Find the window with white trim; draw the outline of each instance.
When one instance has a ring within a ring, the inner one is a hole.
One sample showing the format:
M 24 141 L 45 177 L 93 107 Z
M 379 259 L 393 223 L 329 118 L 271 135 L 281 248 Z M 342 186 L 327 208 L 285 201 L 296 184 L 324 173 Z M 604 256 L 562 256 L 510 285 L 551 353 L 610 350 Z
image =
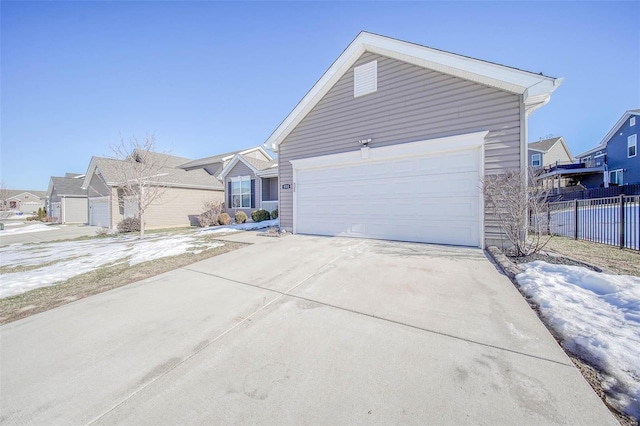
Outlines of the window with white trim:
M 539 153 L 535 154 L 533 154 L 531 158 L 531 166 L 536 167 L 542 166 L 541 165 L 541 154 Z
M 636 120 L 636 118 L 635 117 L 631 117 L 630 120 L 630 126 L 635 126 Z
M 637 154 L 637 134 L 635 134 L 628 137 L 628 141 L 627 146 L 628 144 L 628 158 L 635 157 Z
M 612 184 L 623 185 L 623 169 L 616 169 L 618 170 L 613 170 L 609 172 L 609 183 Z
M 251 176 L 240 176 L 238 177 L 231 178 L 231 199 L 233 208 L 251 208 Z

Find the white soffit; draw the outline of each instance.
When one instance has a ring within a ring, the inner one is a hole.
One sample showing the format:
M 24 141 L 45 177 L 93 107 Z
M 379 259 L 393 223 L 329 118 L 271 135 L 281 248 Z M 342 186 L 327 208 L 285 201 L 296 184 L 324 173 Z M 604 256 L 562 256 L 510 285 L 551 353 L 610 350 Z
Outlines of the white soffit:
M 349 69 L 364 52 L 370 52 L 471 81 L 523 96 L 527 115 L 548 102 L 551 94 L 562 82 L 563 78 L 554 78 L 443 51 L 366 32 L 361 32 L 310 90 L 272 134 L 264 144 L 266 148 L 277 152 L 278 146 L 295 127 Z

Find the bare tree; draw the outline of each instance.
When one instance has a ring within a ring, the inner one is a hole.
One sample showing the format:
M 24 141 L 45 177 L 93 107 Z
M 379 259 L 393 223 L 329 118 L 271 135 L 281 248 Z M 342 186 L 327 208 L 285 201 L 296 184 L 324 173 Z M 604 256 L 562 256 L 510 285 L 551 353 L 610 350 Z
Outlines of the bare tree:
M 140 222 L 140 239 L 144 238 L 145 223 L 144 219 L 146 210 L 153 204 L 158 202 L 166 192 L 167 187 L 165 178 L 169 171 L 167 163 L 169 159 L 165 153 L 155 153 L 155 138 L 153 134 L 148 136 L 141 142 L 133 136 L 127 144 L 122 138 L 119 144 L 111 147 L 117 159 L 122 161 L 117 171 L 118 175 L 118 189 L 122 192 L 123 196 L 120 202 L 124 204 L 127 198 L 136 200 L 136 215 Z
M 512 245 L 516 256 L 526 256 L 543 249 L 551 237 L 548 231 L 549 226 L 548 219 L 549 215 L 548 192 L 539 182 L 537 178 L 539 171 L 531 169 L 529 173 L 529 180 L 525 173 L 510 171 L 500 174 L 486 176 L 482 183 L 482 187 L 488 207 L 495 215 L 502 231 Z
M 203 203 L 202 212 L 198 217 L 198 221 L 201 227 L 208 227 L 214 225 L 218 223 L 218 218 L 222 211 L 223 202 L 219 200 L 208 200 Z
M 0 212 L 3 212 L 2 217 L 6 216 L 6 212 L 10 209 L 9 208 L 7 200 L 9 197 L 10 192 L 6 187 L 4 183 L 4 181 L 0 181 Z

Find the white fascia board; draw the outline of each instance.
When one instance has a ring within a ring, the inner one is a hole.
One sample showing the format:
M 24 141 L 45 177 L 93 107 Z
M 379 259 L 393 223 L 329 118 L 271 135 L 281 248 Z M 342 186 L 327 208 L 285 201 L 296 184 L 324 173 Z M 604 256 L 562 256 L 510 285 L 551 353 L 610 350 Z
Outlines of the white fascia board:
M 95 162 L 95 157 L 92 157 L 92 158 L 88 167 L 87 171 L 84 176 L 83 181 L 81 188 L 86 190 L 89 187 L 90 183 L 92 177 L 95 172 L 97 166 Z
M 258 150 L 271 160 L 275 159 L 261 146 L 259 146 L 257 147 L 251 148 L 247 150 L 240 152 L 241 155 L 247 154 Z
M 53 189 L 53 180 L 51 177 L 50 180 L 46 195 L 47 199 L 48 198 L 51 196 Z
M 577 155 L 576 158 L 582 158 L 582 157 L 590 155 L 599 150 L 606 149 L 606 144 L 604 145 L 599 145 L 596 147 Z
M 419 153 L 432 155 L 437 153 L 483 147 L 485 138 L 489 131 L 483 131 L 434 139 L 412 142 L 403 143 L 395 145 L 373 148 L 362 148 L 368 150 L 368 157 L 363 159 L 362 149 L 345 153 L 333 154 L 309 158 L 299 159 L 290 161 L 294 170 L 300 170 L 318 168 L 324 168 L 340 166 L 365 162 L 380 162 L 392 158 L 412 157 Z
M 600 142 L 600 146 L 605 146 L 606 148 L 607 143 L 613 136 L 627 119 L 632 116 L 640 116 L 640 113 L 632 111 L 626 111 L 618 121 L 613 127 L 605 136 Z
M 523 95 L 527 115 L 548 102 L 551 94 L 561 83 L 563 79 L 557 79 L 439 50 L 370 33 L 361 32 L 316 83 L 266 141 L 263 146 L 273 151 L 277 151 L 279 145 L 293 129 L 347 71 L 365 51 L 385 56 L 422 67 L 482 84 L 512 93 Z
M 548 152 L 543 150 L 532 148 L 527 148 L 528 151 L 532 151 L 538 153 L 545 153 Z
M 257 173 L 257 169 L 242 158 L 241 154 L 235 154 L 232 159 L 223 169 L 217 177 L 218 179 L 223 180 L 226 176 L 237 163 L 241 161 L 244 164 L 251 169 L 252 173 L 255 174 Z

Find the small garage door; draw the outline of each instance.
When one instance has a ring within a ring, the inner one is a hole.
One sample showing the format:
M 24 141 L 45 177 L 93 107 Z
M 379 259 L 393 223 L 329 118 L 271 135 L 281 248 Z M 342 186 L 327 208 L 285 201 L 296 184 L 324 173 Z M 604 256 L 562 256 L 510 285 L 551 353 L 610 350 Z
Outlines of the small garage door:
M 461 146 L 449 151 L 441 151 L 442 143 L 415 142 L 397 149 L 390 147 L 368 149 L 355 153 L 326 156 L 319 167 L 313 159 L 300 160 L 298 165 L 294 160 L 294 232 L 308 234 L 357 237 L 472 246 L 482 246 L 481 240 L 482 230 L 480 184 L 482 164 L 482 150 L 477 146 Z
M 90 226 L 110 227 L 109 200 L 108 198 L 104 199 L 89 199 Z

